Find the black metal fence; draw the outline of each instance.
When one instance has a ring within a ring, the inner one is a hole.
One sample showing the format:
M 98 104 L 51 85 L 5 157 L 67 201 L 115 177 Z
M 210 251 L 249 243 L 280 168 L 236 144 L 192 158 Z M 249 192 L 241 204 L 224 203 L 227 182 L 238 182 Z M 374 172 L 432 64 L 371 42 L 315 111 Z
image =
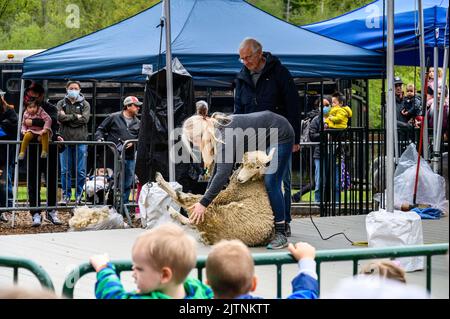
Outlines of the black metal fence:
M 313 210 L 320 211 L 320 216 L 333 216 L 366 214 L 373 210 L 378 209 L 380 205 L 384 206 L 384 202 L 386 155 L 385 130 L 379 129 L 355 128 L 348 128 L 344 130 L 325 130 L 322 134 L 321 143 L 303 143 L 301 153 L 293 168 L 294 172 L 293 181 L 294 188 L 299 190 L 293 197 L 294 207 L 297 205 L 308 213 Z M 398 159 L 406 148 L 413 142 L 418 146 L 420 132 L 419 129 L 398 129 Z M 315 160 L 313 154 L 315 146 L 320 148 L 320 169 L 317 173 Z M 448 165 L 441 156 L 439 160 L 439 172 L 446 172 L 444 168 Z M 443 141 L 441 147 L 441 153 L 448 152 L 448 142 Z M 432 154 L 433 143 L 429 144 L 429 154 Z M 318 180 L 315 176 L 319 171 L 321 176 Z M 315 200 L 318 191 L 320 200 Z M 317 180 L 320 185 L 316 186 Z
M 95 206 L 100 205 L 109 205 L 114 207 L 131 221 L 129 208 L 137 208 L 139 186 L 133 177 L 129 186 L 130 195 L 125 203 L 123 196 L 125 192 L 124 185 L 126 163 L 117 150 L 116 145 L 110 142 L 56 142 L 50 144 L 50 156 L 46 159 L 40 159 L 40 150 L 37 144 L 31 145 L 24 160 L 19 161 L 18 188 L 16 194 L 17 204 L 13 208 L 13 195 L 15 159 L 15 149 L 21 142 L 9 141 L 0 141 L 1 155 L 4 160 L 0 164 L 0 213 L 8 211 L 36 211 L 54 209 L 71 209 L 81 205 Z M 354 127 L 341 130 L 324 130 L 320 143 L 302 143 L 302 149 L 294 161 L 293 174 L 293 187 L 300 191 L 293 196 L 294 205 L 302 205 L 307 212 L 314 210 L 319 211 L 321 216 L 333 216 L 366 214 L 384 204 L 385 175 L 386 159 L 385 131 L 380 129 L 371 129 Z M 87 157 L 83 164 L 86 175 L 83 180 L 77 179 L 75 168 L 70 176 L 68 170 L 61 172 L 62 159 L 61 155 L 64 149 L 73 149 L 73 162 L 82 157 Z M 418 144 L 419 129 L 408 129 L 398 131 L 398 145 L 399 157 L 410 143 Z M 71 197 L 65 204 L 57 200 L 63 198 L 64 178 L 70 181 L 69 185 L 74 195 L 80 183 L 83 183 L 83 196 Z M 109 188 L 97 193 L 97 179 L 91 178 L 97 175 L 102 182 L 107 177 Z M 320 158 L 316 163 L 313 155 L 315 147 L 320 149 Z M 441 157 L 439 162 L 440 172 L 449 165 Z M 90 179 L 94 192 L 87 195 L 87 185 Z M 448 152 L 448 142 L 443 141 L 441 147 L 442 152 Z M 99 168 L 111 168 L 112 173 L 103 170 L 100 175 L 96 173 Z M 125 146 L 136 144 L 136 140 L 126 141 Z M 46 186 L 43 195 L 40 190 L 41 183 Z M 79 145 L 85 145 L 85 149 L 78 150 Z M 433 146 L 431 142 L 429 155 Z M 320 178 L 315 178 L 318 173 Z

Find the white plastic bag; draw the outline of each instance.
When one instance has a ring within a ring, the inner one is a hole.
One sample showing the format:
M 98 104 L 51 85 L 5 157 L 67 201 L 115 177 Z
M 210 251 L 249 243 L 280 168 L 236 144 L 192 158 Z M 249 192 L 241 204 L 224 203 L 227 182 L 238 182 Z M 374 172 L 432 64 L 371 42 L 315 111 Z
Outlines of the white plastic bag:
M 394 180 L 394 207 L 399 210 L 404 204 L 412 205 L 413 201 L 414 187 L 416 175 L 418 153 L 414 144 L 410 144 L 401 156 L 399 163 L 395 171 Z M 434 172 L 425 160 L 421 157 L 417 191 L 416 204 L 421 204 L 430 205 L 431 207 L 440 209 L 444 214 L 448 214 L 449 206 L 445 196 L 446 187 L 444 178 Z
M 70 231 L 78 231 L 99 230 L 122 229 L 126 228 L 126 224 L 124 222 L 123 216 L 117 212 L 114 208 L 109 209 L 107 205 L 101 208 L 90 208 L 85 206 L 75 209 L 73 217 L 69 221 Z
M 399 246 L 418 245 L 423 245 L 423 235 L 422 224 L 420 216 L 414 212 L 405 212 L 396 210 L 392 213 L 384 210 L 369 213 L 366 217 L 366 228 L 368 240 L 368 246 L 374 248 L 379 248 Z M 405 257 L 397 259 L 405 271 L 414 271 L 424 269 L 424 257 Z
M 142 188 L 139 198 L 139 205 L 142 227 L 148 229 L 153 228 L 157 226 L 168 222 L 172 222 L 168 208 L 169 206 L 179 212 L 180 208 L 166 192 L 159 187 L 157 183 L 147 183 Z M 182 186 L 176 182 L 169 182 L 170 186 L 176 191 L 182 191 Z

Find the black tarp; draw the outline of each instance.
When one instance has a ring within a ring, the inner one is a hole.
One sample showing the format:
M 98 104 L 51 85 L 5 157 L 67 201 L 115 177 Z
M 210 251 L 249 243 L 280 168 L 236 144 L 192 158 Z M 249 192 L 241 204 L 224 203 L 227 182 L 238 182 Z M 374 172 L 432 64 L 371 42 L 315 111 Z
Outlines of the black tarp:
M 151 75 L 147 81 L 141 120 L 141 125 L 137 150 L 136 168 L 135 171 L 142 185 L 150 181 L 154 181 L 155 173 L 160 172 L 167 181 L 169 178 L 168 135 L 167 114 L 167 107 L 166 70 L 165 68 Z M 174 128 L 181 127 L 184 120 L 188 117 L 195 113 L 195 103 L 193 79 L 177 59 L 174 59 L 173 64 L 174 118 Z M 197 164 L 182 163 L 176 164 L 175 171 L 176 181 L 183 185 L 183 191 L 195 191 L 195 185 L 200 174 L 201 167 Z

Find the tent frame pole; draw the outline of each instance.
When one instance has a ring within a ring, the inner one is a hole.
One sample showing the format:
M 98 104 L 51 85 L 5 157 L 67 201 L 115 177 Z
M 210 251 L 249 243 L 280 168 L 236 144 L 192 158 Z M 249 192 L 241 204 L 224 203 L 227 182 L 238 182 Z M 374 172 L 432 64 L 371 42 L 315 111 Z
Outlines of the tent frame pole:
M 169 181 L 174 183 L 175 179 L 175 163 L 174 140 L 174 117 L 173 88 L 173 83 L 172 62 L 171 39 L 171 33 L 170 10 L 170 0 L 164 0 L 163 2 L 165 22 L 166 46 L 166 74 L 167 96 L 167 110 L 168 132 L 168 143 L 169 165 Z
M 422 104 L 426 104 L 425 97 L 426 93 L 423 89 L 425 88 L 426 69 L 425 60 L 425 48 L 424 27 L 423 4 L 422 0 L 418 0 L 419 32 L 419 37 L 420 35 L 419 41 L 420 57 L 421 79 L 421 92 Z M 424 128 L 423 135 L 423 156 L 425 160 L 429 160 L 429 151 L 428 122 L 428 118 L 426 111 L 424 116 L 422 124 Z
M 17 143 L 15 153 L 15 160 L 14 158 L 15 164 L 14 180 L 13 193 L 13 209 L 17 206 L 18 183 L 19 171 L 19 163 L 18 158 L 20 145 Z M 16 141 L 20 143 L 21 132 L 22 120 L 23 116 L 24 102 L 25 80 L 21 79 L 20 99 L 19 106 L 18 126 L 17 131 L 17 136 Z M 15 208 L 12 216 L 12 226 L 14 229 L 15 223 Z
M 440 108 L 440 107 L 438 99 L 438 71 L 437 71 L 439 66 L 438 63 L 439 56 L 439 51 L 437 46 L 435 46 L 434 49 L 434 64 L 433 62 L 434 74 L 435 74 L 434 78 L 433 91 L 434 89 L 433 96 L 434 105 L 433 116 L 433 145 L 436 140 L 437 117 L 437 115 Z
M 396 106 L 395 103 L 394 80 L 394 11 L 394 0 L 387 0 L 387 54 L 387 68 L 386 72 L 387 76 L 387 88 L 388 94 L 386 124 L 386 211 L 394 213 L 394 126 Z
M 435 173 L 439 173 L 439 163 L 441 156 L 441 144 L 443 124 L 443 116 L 445 104 L 445 95 L 447 79 L 447 74 L 449 54 L 449 50 L 448 41 L 446 38 L 447 31 L 450 26 L 447 24 L 444 30 L 444 51 L 443 68 L 442 87 L 442 91 L 441 98 L 439 102 L 440 107 L 437 121 L 435 141 L 433 145 L 433 169 Z M 448 23 L 449 13 L 449 9 L 447 9 L 446 19 L 447 23 Z M 435 68 L 435 80 L 436 78 L 437 70 Z M 437 33 L 436 42 L 439 37 Z M 435 112 L 435 118 L 436 116 L 436 110 Z
M 444 51 L 443 70 L 442 84 L 443 88 L 440 101 L 440 105 L 437 126 L 436 137 L 434 145 L 434 154 L 433 169 L 436 174 L 439 170 L 439 165 L 441 141 L 442 135 L 443 122 L 444 108 L 445 98 L 444 89 L 446 84 L 447 78 L 447 73 L 449 54 L 449 48 L 450 47 L 446 46 Z M 436 110 L 435 112 L 435 118 L 436 116 Z

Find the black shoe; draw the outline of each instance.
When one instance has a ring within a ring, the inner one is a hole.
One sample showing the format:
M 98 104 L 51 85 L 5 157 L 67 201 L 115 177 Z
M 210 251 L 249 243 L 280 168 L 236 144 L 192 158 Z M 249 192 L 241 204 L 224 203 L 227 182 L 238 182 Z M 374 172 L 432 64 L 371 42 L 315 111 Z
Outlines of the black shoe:
M 288 242 L 287 238 L 284 234 L 280 233 L 275 233 L 275 235 L 271 242 L 267 245 L 267 249 L 271 249 L 273 250 L 286 248 L 288 246 Z
M 290 223 L 286 222 L 285 225 L 285 231 L 286 237 L 290 237 L 292 236 L 291 234 L 291 230 Z
M 291 201 L 295 203 L 300 202 L 301 196 L 300 192 L 295 193 L 293 196 L 292 194 Z
M 70 197 L 63 197 L 61 201 L 58 202 L 58 206 L 67 206 L 70 201 Z
M 59 219 L 55 210 L 52 210 L 47 212 L 47 219 L 55 225 L 62 225 L 62 223 Z
M 4 213 L 0 213 L 0 222 L 4 222 L 7 223 L 8 221 L 7 216 L 6 218 L 6 213 L 2 212 Z

